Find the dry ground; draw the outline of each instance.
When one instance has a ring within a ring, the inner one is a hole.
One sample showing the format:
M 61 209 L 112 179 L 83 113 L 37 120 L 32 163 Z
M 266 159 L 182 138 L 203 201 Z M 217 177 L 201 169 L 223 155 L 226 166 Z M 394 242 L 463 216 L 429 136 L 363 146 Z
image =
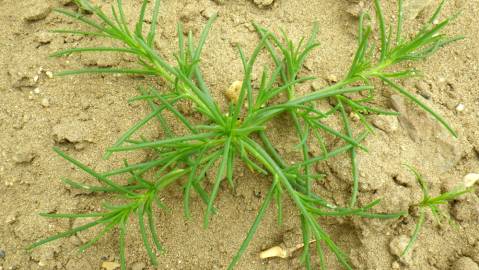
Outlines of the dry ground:
M 74 221 L 47 220 L 38 216 L 39 212 L 76 212 L 97 209 L 105 198 L 79 192 L 65 187 L 59 179 L 66 176 L 82 181 L 91 181 L 51 151 L 52 146 L 59 146 L 75 157 L 99 170 L 109 168 L 113 164 L 101 160 L 102 153 L 124 131 L 149 111 L 143 104 L 128 105 L 127 100 L 137 94 L 134 87 L 143 81 L 126 76 L 103 76 L 49 77 L 47 72 L 87 66 L 116 66 L 129 60 L 117 55 L 100 56 L 84 55 L 55 59 L 47 55 L 61 48 L 99 44 L 100 40 L 49 34 L 49 30 L 73 25 L 70 21 L 54 13 L 43 13 L 44 5 L 61 6 L 65 1 L 23 0 L 0 0 L 0 210 L 0 269 L 99 269 L 103 261 L 118 261 L 116 235 L 109 236 L 83 254 L 79 254 L 75 249 L 88 235 L 80 235 L 56 242 L 28 253 L 24 249 L 28 244 L 71 226 Z M 432 192 L 439 193 L 460 182 L 466 173 L 479 172 L 479 89 L 477 76 L 479 68 L 479 2 L 475 0 L 450 0 L 446 7 L 446 15 L 462 9 L 462 15 L 447 29 L 447 33 L 465 35 L 466 39 L 443 49 L 428 61 L 414 64 L 425 72 L 425 78 L 403 82 L 406 87 L 430 99 L 429 103 L 446 117 L 459 132 L 460 138 L 456 141 L 423 114 L 384 90 L 382 101 L 403 114 L 399 119 L 373 119 L 380 129 L 366 142 L 371 152 L 360 154 L 361 178 L 361 203 L 381 196 L 384 200 L 380 210 L 389 211 L 407 210 L 409 205 L 419 200 L 420 192 L 411 175 L 400 165 L 404 162 L 415 165 L 432 184 Z M 340 77 L 347 69 L 355 48 L 356 17 L 352 14 L 358 7 L 356 1 L 336 0 L 276 0 L 274 4 L 262 7 L 248 0 L 224 0 L 224 5 L 210 0 L 164 0 L 160 20 L 158 47 L 167 56 L 175 49 L 175 23 L 181 19 L 196 35 L 204 24 L 209 13 L 219 11 L 219 16 L 205 48 L 203 70 L 219 101 L 225 99 L 220 92 L 241 77 L 241 64 L 233 44 L 239 44 L 250 52 L 258 40 L 249 23 L 255 21 L 275 31 L 282 28 L 292 37 L 296 39 L 309 33 L 313 22 L 319 22 L 321 46 L 306 64 L 307 73 L 320 77 L 317 83 L 324 84 L 332 75 Z M 476 192 L 446 206 L 457 226 L 427 222 L 410 258 L 400 263 L 389 247 L 402 235 L 410 235 L 414 225 L 413 217 L 384 222 L 355 219 L 328 219 L 323 222 L 339 245 L 351 256 L 354 267 L 358 269 L 448 269 L 475 270 L 479 261 L 479 206 Z M 159 213 L 158 229 L 166 251 L 159 257 L 161 269 L 224 269 L 243 239 L 261 202 L 269 180 L 246 174 L 234 194 L 225 188 L 218 199 L 219 214 L 214 217 L 210 229 L 204 230 L 201 225 L 203 207 L 199 201 L 194 204 L 194 218 L 188 221 L 183 218 L 179 185 L 162 198 L 172 211 Z M 274 208 L 270 209 L 256 236 L 237 269 L 301 269 L 298 256 L 285 260 L 259 261 L 258 252 L 267 247 L 282 243 L 291 245 L 299 242 L 297 215 L 294 208 L 286 207 L 286 224 L 277 227 Z M 349 194 L 348 162 L 345 156 L 321 166 L 328 174 L 326 189 L 337 203 L 342 203 Z M 128 260 L 135 263 L 135 269 L 151 269 L 138 235 L 134 233 L 128 239 Z M 274 130 L 276 139 L 284 144 L 286 152 L 296 142 L 288 140 L 289 129 L 280 125 Z M 141 1 L 125 0 L 125 9 L 130 18 L 136 18 Z M 416 28 L 433 9 L 427 6 L 417 18 L 408 20 L 411 30 Z M 396 1 L 383 1 L 388 14 L 392 14 Z M 330 269 L 341 269 L 329 253 L 328 262 Z M 95 1 L 107 6 L 112 1 Z M 455 109 L 460 104 L 464 104 L 464 111 Z M 151 135 L 158 131 L 153 129 L 144 132 Z M 309 91 L 310 85 L 305 85 L 301 91 Z

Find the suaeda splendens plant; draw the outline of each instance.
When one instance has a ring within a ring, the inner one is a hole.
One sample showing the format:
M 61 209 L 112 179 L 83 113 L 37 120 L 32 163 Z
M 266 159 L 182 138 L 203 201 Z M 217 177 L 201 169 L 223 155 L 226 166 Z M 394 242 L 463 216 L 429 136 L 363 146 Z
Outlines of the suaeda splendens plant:
M 379 0 L 374 1 L 379 28 L 380 46 L 373 45 L 371 19 L 367 13 L 360 16 L 358 47 L 348 74 L 337 83 L 303 96 L 295 94 L 295 86 L 315 78 L 298 76 L 305 60 L 318 45 L 316 41 L 317 27 L 313 27 L 311 37 L 303 45 L 303 41 L 296 44 L 284 34 L 283 40 L 259 25 L 255 25 L 261 40 L 249 57 L 238 47 L 244 73 L 238 102 L 230 102 L 225 112 L 212 97 L 207 83 L 203 78 L 200 66 L 202 50 L 216 16 L 209 20 L 197 41 L 190 32 L 184 37 L 182 26 L 178 24 L 178 50 L 175 55 L 176 63 L 169 64 L 154 47 L 160 1 L 153 1 L 152 23 L 147 32 L 144 21 L 149 0 L 143 1 L 135 29 L 130 29 L 123 10 L 122 1 L 117 0 L 117 5 L 111 5 L 111 17 L 88 1 L 81 1 L 82 8 L 93 13 L 97 20 L 66 10 L 56 11 L 90 27 L 91 31 L 62 29 L 54 32 L 118 40 L 120 47 L 71 48 L 57 52 L 53 56 L 59 57 L 79 52 L 124 53 L 136 57 L 139 68 L 91 68 L 60 72 L 57 76 L 106 73 L 119 73 L 152 76 L 162 80 L 167 88 L 161 92 L 152 85 L 140 87 L 140 95 L 131 101 L 146 101 L 153 111 L 129 129 L 107 151 L 105 159 L 117 152 L 151 150 L 156 154 L 147 162 L 131 164 L 126 161 L 123 167 L 105 172 L 96 172 L 55 147 L 58 154 L 103 184 L 99 186 L 86 185 L 69 179 L 62 179 L 67 185 L 100 193 L 115 193 L 124 199 L 125 204 L 104 206 L 105 211 L 97 213 L 71 214 L 41 214 L 51 218 L 97 218 L 94 221 L 32 244 L 33 248 L 96 226 L 104 227 L 100 233 L 79 249 L 84 250 L 117 227 L 120 233 L 119 245 L 122 270 L 126 268 L 125 237 L 130 216 L 136 216 L 145 248 L 153 265 L 157 264 L 155 250 L 162 250 L 153 213 L 153 207 L 165 208 L 158 198 L 158 194 L 174 182 L 184 183 L 183 194 L 185 216 L 189 217 L 191 192 L 197 192 L 206 205 L 204 220 L 205 228 L 216 211 L 214 204 L 223 181 L 234 187 L 234 168 L 239 163 L 258 173 L 270 176 L 271 186 L 243 243 L 227 268 L 232 270 L 251 241 L 269 205 L 275 203 L 278 210 L 278 220 L 282 220 L 282 202 L 285 196 L 292 200 L 301 215 L 301 225 L 304 245 L 302 259 L 307 270 L 313 268 L 311 243 L 315 243 L 321 269 L 325 269 L 323 246 L 332 251 L 345 269 L 351 269 L 348 257 L 335 243 L 317 220 L 323 216 L 358 216 L 366 218 L 397 218 L 407 213 L 375 213 L 370 210 L 381 201 L 377 200 L 357 208 L 359 174 L 356 159 L 357 151 L 366 150 L 360 143 L 372 129 L 366 120 L 369 114 L 393 115 L 397 113 L 369 105 L 375 96 L 374 79 L 378 79 L 431 114 L 455 136 L 454 131 L 442 117 L 401 86 L 396 80 L 419 75 L 416 70 L 387 71 L 399 63 L 425 59 L 440 48 L 459 38 L 449 38 L 439 33 L 453 18 L 437 22 L 444 0 L 430 19 L 412 39 L 404 39 L 402 33 L 402 1 L 400 0 L 396 33 L 386 26 Z M 344 153 L 350 153 L 352 165 L 352 186 L 351 199 L 348 206 L 337 206 L 317 194 L 315 182 L 321 179 L 321 175 L 314 171 L 312 165 Z M 294 126 L 304 158 L 292 165 L 286 163 L 269 138 L 266 126 L 273 118 L 288 112 Z M 273 69 L 264 68 L 258 86 L 253 88 L 252 75 L 257 56 L 267 50 L 273 61 Z M 166 138 L 154 140 L 137 135 L 138 131 L 154 119 L 158 119 Z M 202 115 L 203 123 L 195 124 L 177 108 L 177 103 L 185 100 L 192 103 L 195 111 Z M 170 127 L 171 123 L 161 114 L 169 111 L 186 130 L 187 134 L 175 134 Z M 365 127 L 365 131 L 353 132 L 347 112 L 347 108 L 359 116 Z M 334 99 L 337 104 L 330 110 L 324 112 L 316 109 L 315 102 L 325 99 Z M 343 145 L 330 149 L 324 144 L 324 133 L 341 139 Z M 327 117 L 340 117 L 344 130 L 336 130 L 323 123 Z M 320 155 L 311 157 L 307 146 L 316 142 L 324 149 Z M 111 177 L 123 175 L 128 178 L 128 185 L 117 184 Z M 207 189 L 206 172 L 211 172 L 215 175 L 212 187 Z M 364 98 L 350 98 L 350 93 L 366 93 Z M 278 103 L 275 98 L 283 95 L 288 99 Z
M 441 223 L 441 220 L 445 219 L 451 221 L 450 217 L 442 212 L 438 206 L 443 205 L 455 200 L 466 193 L 470 193 L 475 191 L 474 187 L 463 187 L 459 186 L 449 191 L 447 191 L 436 196 L 431 196 L 429 189 L 428 184 L 424 179 L 422 175 L 417 171 L 417 169 L 409 165 L 405 165 L 414 175 L 421 189 L 423 196 L 422 200 L 418 203 L 414 205 L 418 210 L 418 217 L 415 228 L 409 242 L 406 247 L 400 256 L 404 256 L 411 250 L 419 235 L 420 231 L 426 220 L 427 209 L 429 208 L 430 212 L 434 217 L 438 223 Z

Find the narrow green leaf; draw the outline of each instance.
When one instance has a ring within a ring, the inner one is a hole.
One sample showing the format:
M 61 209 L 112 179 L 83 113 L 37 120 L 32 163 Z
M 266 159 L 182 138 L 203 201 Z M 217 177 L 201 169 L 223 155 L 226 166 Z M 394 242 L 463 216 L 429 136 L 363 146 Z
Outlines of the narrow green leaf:
M 441 116 L 426 105 L 417 98 L 415 96 L 399 85 L 385 77 L 380 75 L 379 78 L 399 93 L 403 95 L 419 106 L 421 108 L 430 114 L 446 128 L 454 137 L 458 137 L 457 133 L 454 130 Z
M 114 52 L 129 53 L 138 55 L 140 53 L 139 52 L 133 49 L 125 48 L 105 47 L 94 47 L 90 48 L 73 48 L 59 51 L 54 53 L 49 56 L 54 57 L 58 57 L 68 55 L 73 53 L 88 52 Z
M 421 210 L 418 222 L 417 223 L 414 231 L 406 247 L 402 253 L 401 252 L 401 257 L 405 256 L 411 249 L 418 237 L 420 231 L 422 227 L 425 220 L 425 212 Z
M 386 31 L 386 29 L 384 17 L 381 6 L 379 0 L 374 0 L 376 15 L 377 18 L 379 23 L 380 36 L 381 42 L 381 52 L 380 61 L 382 61 L 387 57 L 388 53 L 387 45 L 388 43 Z
M 158 22 L 158 18 L 160 7 L 160 0 L 155 0 L 154 5 L 151 25 L 149 33 L 147 37 L 147 44 L 151 47 L 152 47 L 156 34 Z
M 204 219 L 204 227 L 207 228 L 209 224 L 209 219 L 211 215 L 214 201 L 217 196 L 219 189 L 221 183 L 225 175 L 226 170 L 228 162 L 228 158 L 231 146 L 232 141 L 231 137 L 228 137 L 224 145 L 223 153 L 219 168 L 216 174 L 215 183 L 212 190 L 209 203 L 206 212 Z
M 248 246 L 255 234 L 258 228 L 260 223 L 264 216 L 268 207 L 272 200 L 275 192 L 276 186 L 274 183 L 271 188 L 267 194 L 259 210 L 253 223 L 240 247 L 234 256 L 227 269 L 229 270 L 233 270 L 235 266 L 238 262 L 246 250 Z
M 83 69 L 73 70 L 59 72 L 54 74 L 56 76 L 68 76 L 72 75 L 91 74 L 99 74 L 103 73 L 114 74 L 125 74 L 146 75 L 157 75 L 156 71 L 148 70 L 137 69 L 105 68 L 87 68 Z
M 78 161 L 69 156 L 58 148 L 54 147 L 53 150 L 63 158 L 82 170 L 101 181 L 102 182 L 107 185 L 111 187 L 119 192 L 132 195 L 136 194 L 132 192 L 131 191 L 124 187 L 115 183 L 109 179 L 96 172 L 92 169 Z

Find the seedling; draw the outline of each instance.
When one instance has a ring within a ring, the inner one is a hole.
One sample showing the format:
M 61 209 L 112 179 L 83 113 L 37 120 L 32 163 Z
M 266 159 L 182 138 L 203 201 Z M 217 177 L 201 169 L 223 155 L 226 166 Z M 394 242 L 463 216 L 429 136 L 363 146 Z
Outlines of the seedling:
M 438 223 L 445 219 L 450 221 L 450 217 L 446 214 L 441 211 L 439 207 L 440 205 L 444 205 L 450 202 L 455 200 L 462 195 L 467 193 L 474 192 L 475 189 L 472 187 L 469 188 L 459 187 L 451 191 L 446 192 L 434 197 L 430 195 L 428 186 L 422 176 L 413 166 L 405 165 L 414 175 L 420 187 L 423 194 L 423 200 L 414 206 L 419 208 L 419 217 L 415 227 L 414 231 L 408 244 L 400 256 L 405 256 L 412 248 L 414 244 L 417 239 L 421 229 L 425 221 L 427 209 L 429 209 L 431 213 L 436 219 Z
M 278 210 L 278 219 L 281 224 L 283 196 L 289 197 L 300 212 L 303 237 L 303 263 L 308 270 L 313 267 L 310 244 L 315 244 L 321 268 L 325 269 L 323 245 L 332 251 L 344 268 L 351 269 L 348 257 L 337 245 L 317 220 L 326 216 L 358 216 L 366 218 L 398 218 L 406 213 L 376 213 L 371 210 L 379 203 L 379 199 L 363 206 L 357 207 L 359 169 L 356 160 L 357 151 L 368 150 L 360 144 L 372 130 L 367 120 L 367 114 L 380 114 L 393 115 L 397 113 L 369 105 L 376 95 L 372 79 L 381 80 L 428 112 L 440 122 L 455 136 L 455 133 L 445 120 L 395 81 L 401 78 L 417 76 L 416 70 L 389 72 L 388 68 L 405 61 L 424 59 L 441 47 L 457 39 L 446 37 L 438 32 L 450 22 L 451 18 L 434 25 L 443 4 L 442 2 L 430 21 L 410 40 L 402 40 L 402 1 L 399 1 L 399 16 L 396 39 L 392 39 L 392 31 L 387 33 L 379 1 L 374 1 L 380 29 L 380 47 L 372 44 L 372 27 L 368 24 L 370 17 L 364 13 L 360 18 L 358 49 L 348 74 L 336 84 L 303 96 L 295 94 L 295 86 L 315 77 L 298 77 L 304 61 L 318 45 L 316 41 L 317 26 L 315 26 L 308 41 L 296 44 L 283 33 L 283 41 L 268 30 L 255 24 L 261 40 L 248 58 L 239 47 L 238 52 L 243 65 L 243 76 L 239 97 L 222 108 L 212 96 L 207 82 L 203 80 L 200 55 L 216 16 L 209 20 L 196 42 L 191 31 L 184 37 L 182 26 L 178 25 L 178 47 L 175 64 L 170 64 L 155 50 L 154 46 L 160 2 L 156 0 L 153 4 L 152 24 L 146 32 L 144 20 L 149 0 L 144 0 L 135 29 L 130 29 L 123 11 L 121 0 L 117 0 L 110 17 L 100 9 L 85 1 L 97 20 L 64 10 L 58 12 L 90 27 L 91 31 L 62 29 L 55 32 L 111 39 L 120 42 L 123 46 L 113 47 L 71 48 L 52 54 L 58 57 L 80 52 L 123 53 L 137 57 L 137 68 L 91 68 L 60 72 L 56 75 L 68 75 L 108 73 L 119 73 L 154 76 L 166 85 L 160 92 L 153 84 L 139 87 L 140 95 L 130 102 L 146 101 L 153 111 L 125 132 L 103 157 L 108 158 L 114 153 L 151 150 L 154 154 L 151 160 L 131 165 L 126 161 L 123 167 L 105 172 L 97 172 L 57 149 L 59 155 L 100 181 L 101 186 L 92 186 L 65 179 L 67 185 L 100 193 L 116 193 L 126 202 L 120 206 L 105 205 L 105 212 L 80 214 L 43 214 L 55 218 L 96 218 L 95 221 L 34 243 L 31 248 L 56 240 L 99 225 L 104 229 L 80 250 L 89 247 L 115 228 L 120 230 L 120 247 L 121 268 L 126 270 L 125 237 L 130 216 L 137 216 L 141 236 L 152 264 L 157 265 L 155 250 L 161 249 L 154 220 L 153 206 L 163 207 L 157 195 L 174 182 L 183 182 L 183 201 L 185 217 L 190 217 L 191 192 L 196 192 L 206 205 L 204 224 L 206 228 L 216 210 L 214 204 L 224 180 L 232 187 L 236 186 L 233 168 L 240 164 L 255 172 L 270 176 L 271 184 L 250 230 L 227 269 L 233 269 L 252 239 L 270 204 L 275 203 Z M 315 182 L 322 179 L 322 174 L 313 170 L 313 165 L 345 153 L 350 153 L 352 165 L 352 189 L 350 203 L 346 206 L 336 205 L 319 196 Z M 302 150 L 303 158 L 292 165 L 286 162 L 269 139 L 266 125 L 274 118 L 284 113 L 289 113 L 297 134 L 298 145 Z M 253 87 L 252 74 L 256 58 L 266 50 L 273 60 L 274 67 L 270 70 L 263 68 L 259 86 Z M 138 134 L 141 128 L 151 123 L 156 118 L 163 129 L 165 137 L 160 139 L 148 139 Z M 188 101 L 202 117 L 202 123 L 194 122 L 176 108 L 179 101 Z M 346 113 L 348 107 L 359 116 L 366 129 L 355 132 Z M 316 109 L 315 102 L 325 99 L 334 99 L 337 105 L 327 112 Z M 337 117 L 343 122 L 343 130 L 337 130 L 324 124 L 327 117 Z M 342 141 L 342 145 L 330 149 L 323 143 L 325 133 Z M 318 142 L 323 150 L 320 155 L 311 157 L 308 146 Z M 128 184 L 122 186 L 111 179 L 114 175 L 128 178 Z M 179 123 L 184 126 L 185 133 L 175 134 L 170 126 Z M 177 123 L 168 122 L 162 115 L 167 111 L 176 117 Z M 211 189 L 205 181 L 208 172 L 215 176 Z M 366 98 L 356 99 L 350 97 L 351 92 L 366 94 Z M 287 96 L 287 101 L 280 103 L 275 101 L 277 96 Z M 379 58 L 375 57 L 375 47 L 381 48 Z

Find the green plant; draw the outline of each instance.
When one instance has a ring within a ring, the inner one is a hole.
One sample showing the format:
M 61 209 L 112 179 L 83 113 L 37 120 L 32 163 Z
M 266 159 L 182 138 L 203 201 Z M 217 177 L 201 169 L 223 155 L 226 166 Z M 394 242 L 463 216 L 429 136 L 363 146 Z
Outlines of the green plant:
M 441 224 L 441 219 L 444 218 L 450 221 L 450 217 L 442 212 L 439 207 L 441 205 L 447 204 L 451 201 L 453 201 L 462 195 L 467 193 L 474 192 L 475 189 L 473 187 L 469 188 L 459 187 L 451 191 L 445 192 L 435 197 L 433 197 L 430 195 L 428 186 L 421 175 L 413 166 L 405 165 L 414 175 L 420 187 L 423 194 L 423 198 L 422 201 L 413 206 L 418 207 L 418 215 L 419 215 L 414 231 L 408 244 L 400 256 L 405 256 L 411 249 L 416 241 L 422 227 L 425 221 L 427 209 L 431 210 L 431 214 L 435 217 L 437 222 Z
M 79 8 L 80 12 L 87 12 L 92 13 L 94 9 L 90 2 L 87 0 L 73 0 L 74 4 Z
M 203 79 L 200 64 L 200 56 L 209 31 L 216 17 L 211 17 L 196 42 L 191 32 L 184 38 L 182 26 L 178 24 L 178 50 L 175 55 L 176 63 L 171 65 L 153 48 L 159 10 L 159 0 L 154 1 L 151 27 L 146 31 L 144 21 L 148 1 L 144 0 L 134 31 L 129 29 L 122 7 L 122 0 L 117 0 L 117 5 L 112 7 L 112 20 L 99 8 L 85 2 L 98 21 L 66 10 L 56 11 L 91 27 L 94 31 L 58 30 L 54 32 L 100 37 L 118 41 L 122 46 L 65 49 L 52 55 L 58 57 L 80 52 L 119 52 L 136 56 L 138 66 L 125 68 L 92 68 L 60 72 L 56 75 L 76 75 L 86 73 L 122 73 L 155 76 L 165 83 L 165 91 L 158 91 L 154 85 L 139 88 L 140 94 L 130 102 L 146 101 L 153 111 L 129 129 L 105 154 L 106 159 L 116 152 L 149 150 L 154 153 L 151 160 L 130 165 L 126 160 L 123 167 L 108 172 L 96 172 L 57 149 L 58 154 L 101 182 L 103 186 L 90 186 L 67 179 L 62 180 L 68 185 L 98 193 L 117 193 L 125 203 L 118 205 L 105 205 L 105 212 L 80 214 L 42 214 L 52 218 L 97 218 L 92 222 L 34 243 L 30 249 L 101 224 L 104 228 L 100 234 L 80 249 L 88 248 L 115 227 L 120 230 L 120 254 L 122 269 L 126 269 L 124 244 L 127 224 L 130 216 L 137 216 L 141 236 L 152 263 L 156 264 L 155 250 L 162 249 L 156 231 L 153 211 L 154 205 L 163 208 L 156 195 L 174 181 L 184 182 L 184 213 L 188 219 L 191 193 L 197 192 L 206 205 L 204 221 L 205 228 L 215 211 L 214 204 L 222 182 L 226 180 L 233 189 L 235 185 L 233 178 L 235 164 L 242 164 L 254 171 L 271 176 L 271 186 L 246 238 L 229 266 L 231 270 L 238 261 L 256 232 L 268 206 L 274 202 L 278 210 L 278 221 L 282 221 L 282 203 L 284 195 L 293 201 L 301 216 L 304 246 L 302 259 L 307 269 L 311 269 L 311 244 L 314 238 L 321 267 L 325 268 L 323 245 L 330 249 L 346 269 L 351 269 L 348 259 L 317 220 L 326 216 L 360 216 L 366 218 L 396 218 L 406 213 L 383 214 L 370 211 L 381 201 L 377 200 L 357 208 L 359 174 L 356 159 L 357 151 L 366 150 L 361 143 L 372 129 L 365 117 L 369 114 L 395 115 L 396 113 L 369 105 L 375 96 L 375 87 L 370 80 L 379 79 L 426 110 L 455 135 L 454 131 L 442 118 L 394 80 L 418 75 L 415 70 L 390 72 L 386 69 L 405 61 L 424 59 L 439 48 L 455 40 L 437 33 L 450 22 L 449 18 L 438 24 L 433 24 L 441 9 L 441 5 L 429 23 L 411 40 L 405 41 L 401 38 L 402 18 L 398 22 L 396 40 L 391 40 L 392 32 L 387 33 L 379 2 L 375 1 L 380 30 L 380 57 L 375 57 L 375 47 L 372 43 L 372 27 L 366 24 L 370 17 L 364 13 L 360 18 L 359 45 L 349 72 L 341 82 L 303 96 L 297 96 L 294 86 L 315 78 L 298 76 L 304 61 L 316 46 L 317 26 L 313 27 L 312 35 L 304 45 L 302 39 L 297 45 L 284 34 L 282 40 L 259 25 L 255 25 L 261 40 L 249 58 L 238 48 L 244 71 L 239 99 L 223 108 L 211 96 L 207 83 Z M 350 153 L 352 165 L 352 186 L 351 199 L 348 206 L 339 206 L 327 201 L 318 194 L 315 182 L 322 179 L 320 172 L 314 171 L 312 165 L 344 153 Z M 284 113 L 289 114 L 296 131 L 298 142 L 303 154 L 302 160 L 293 165 L 287 164 L 268 137 L 266 126 L 272 119 Z M 258 55 L 266 50 L 273 60 L 274 69 L 270 70 L 264 67 L 258 87 L 253 87 L 252 74 Z M 165 133 L 165 138 L 154 140 L 137 135 L 141 128 L 150 123 L 156 118 Z M 194 122 L 176 108 L 179 101 L 189 101 L 202 116 L 202 123 Z M 175 134 L 162 114 L 169 111 L 186 130 L 184 134 Z M 360 117 L 365 129 L 355 133 L 346 112 L 348 108 Z M 315 102 L 329 98 L 335 100 L 337 105 L 325 112 L 315 109 Z M 343 130 L 336 130 L 323 123 L 327 117 L 338 117 L 343 122 Z M 324 142 L 325 133 L 342 140 L 343 145 L 329 149 Z M 213 187 L 208 191 L 205 183 L 206 173 L 213 170 L 217 164 Z M 320 155 L 311 157 L 308 146 L 317 142 L 323 147 Z M 111 179 L 116 176 L 128 177 L 128 185 L 120 185 Z M 350 97 L 350 93 L 363 93 L 367 97 L 358 99 Z M 275 99 L 280 96 L 286 96 L 287 100 L 281 103 Z M 399 14 L 402 15 L 402 1 L 399 1 Z

